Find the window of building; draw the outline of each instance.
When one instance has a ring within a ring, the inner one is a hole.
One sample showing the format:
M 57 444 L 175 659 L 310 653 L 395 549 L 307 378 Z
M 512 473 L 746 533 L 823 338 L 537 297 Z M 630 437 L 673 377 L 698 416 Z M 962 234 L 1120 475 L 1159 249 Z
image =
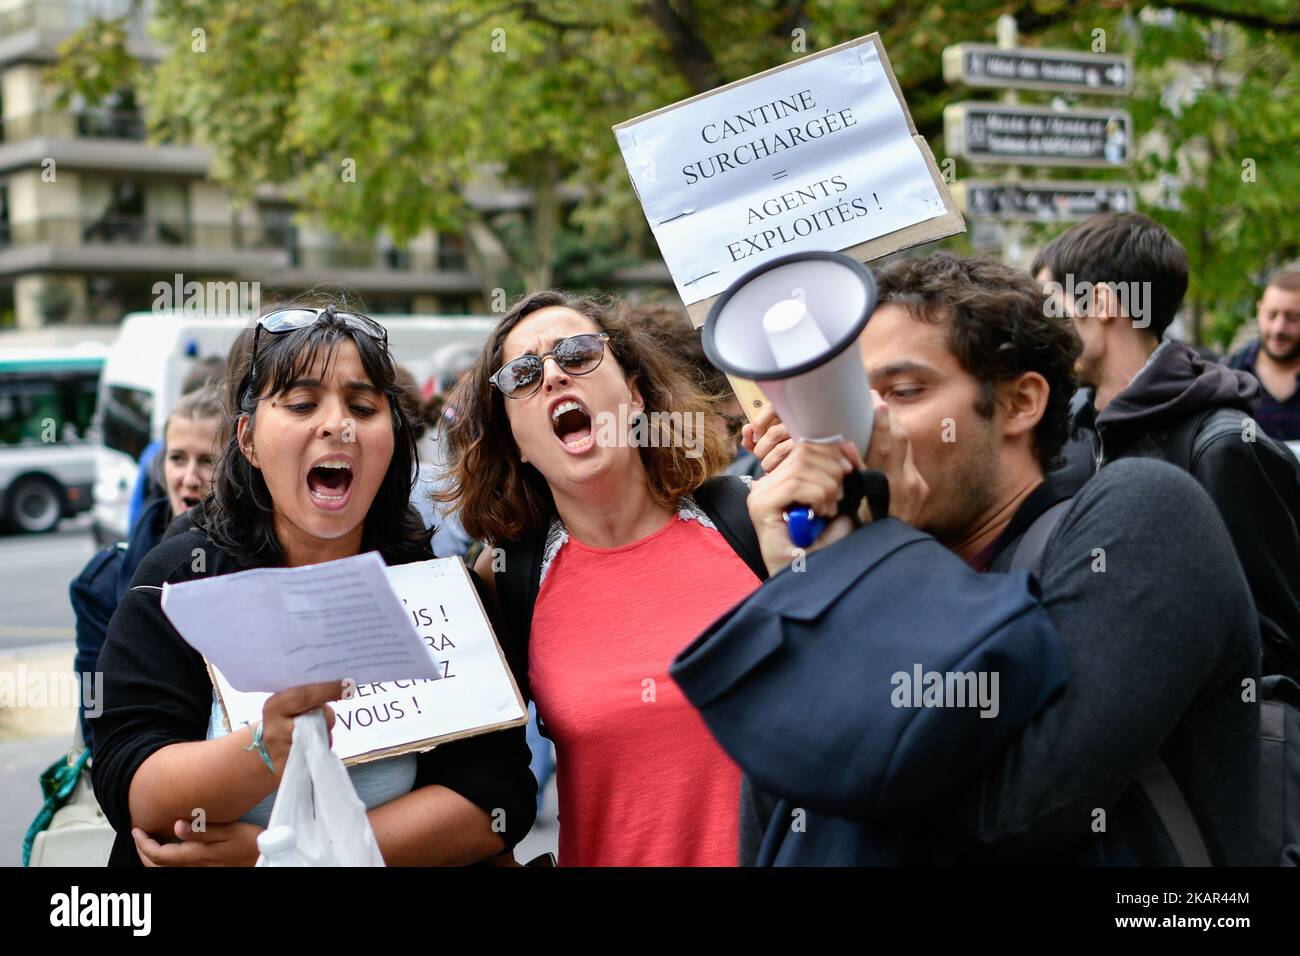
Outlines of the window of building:
M 156 296 L 152 289 L 156 279 L 139 278 L 125 275 L 91 275 L 86 280 L 87 298 L 86 309 L 89 321 L 118 323 L 126 313 L 138 311 L 151 311 Z
M 460 235 L 452 234 L 440 234 L 438 244 L 437 266 L 439 270 L 454 271 L 463 271 L 467 268 L 465 248 L 463 239 Z
M 294 210 L 291 206 L 267 204 L 260 207 L 263 234 L 265 238 L 265 244 L 271 247 L 284 249 L 290 253 L 290 266 L 300 267 L 300 252 L 298 228 L 294 221 Z
M 91 218 L 84 226 L 82 238 L 84 242 L 140 242 L 144 238 L 145 226 L 145 197 L 143 185 L 139 181 L 130 179 L 118 179 L 109 184 L 109 197 L 100 214 Z
M 92 108 L 83 107 L 75 111 L 77 134 L 82 137 L 120 139 L 138 141 L 144 140 L 146 133 L 145 123 L 134 92 L 131 88 L 122 88 L 108 95 L 100 106 Z
M 152 394 L 146 390 L 115 386 L 110 386 L 105 392 L 102 410 L 101 426 L 104 444 L 108 448 L 123 452 L 138 460 L 150 440 L 150 425 L 153 401 Z

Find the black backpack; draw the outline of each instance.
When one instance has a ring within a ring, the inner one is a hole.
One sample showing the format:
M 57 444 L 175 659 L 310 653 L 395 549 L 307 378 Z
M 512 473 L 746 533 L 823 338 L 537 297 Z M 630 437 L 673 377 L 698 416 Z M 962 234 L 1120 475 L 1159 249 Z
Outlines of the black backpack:
M 1262 677 L 1259 692 L 1260 722 L 1260 822 L 1266 862 L 1270 865 L 1300 866 L 1300 685 L 1282 674 Z M 1198 827 L 1178 785 L 1160 757 L 1138 780 L 1185 866 L 1212 865 Z M 1010 570 L 1029 570 L 1037 574 L 1048 539 L 1070 505 L 1069 498 L 1045 510 L 1026 530 L 1013 555 Z M 1189 432 L 1199 445 L 1203 439 L 1198 433 L 1200 421 Z
M 1268 852 L 1276 856 L 1270 861 L 1279 865 L 1300 866 L 1300 685 L 1286 674 L 1263 675 L 1259 693 L 1261 717 L 1261 811 L 1264 836 Z M 1211 442 L 1227 433 L 1240 433 L 1244 414 L 1233 408 L 1217 408 L 1192 419 L 1169 434 L 1168 460 L 1192 474 L 1194 465 Z M 1269 447 L 1269 452 L 1291 463 L 1296 482 L 1282 494 L 1293 521 L 1300 527 L 1300 464 L 1288 448 L 1258 429 L 1254 440 Z

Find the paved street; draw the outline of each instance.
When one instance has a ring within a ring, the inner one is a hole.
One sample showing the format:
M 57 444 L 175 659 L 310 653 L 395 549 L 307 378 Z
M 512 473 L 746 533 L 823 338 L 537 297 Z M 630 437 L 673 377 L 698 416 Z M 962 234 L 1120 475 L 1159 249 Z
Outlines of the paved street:
M 0 742 L 0 803 L 6 810 L 0 816 L 0 866 L 21 866 L 23 837 L 42 803 L 38 777 L 68 746 L 69 740 L 66 735 Z
M 63 522 L 57 532 L 41 535 L 0 534 L 0 608 L 0 650 L 36 644 L 70 642 L 73 638 L 73 616 L 68 598 L 68 584 L 95 551 L 88 514 Z

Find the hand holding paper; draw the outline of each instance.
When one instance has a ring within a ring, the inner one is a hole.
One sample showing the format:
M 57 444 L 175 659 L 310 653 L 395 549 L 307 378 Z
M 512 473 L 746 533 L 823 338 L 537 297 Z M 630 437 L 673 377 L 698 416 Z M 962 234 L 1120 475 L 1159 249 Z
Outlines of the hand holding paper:
M 440 742 L 525 723 L 526 710 L 466 567 L 457 557 L 385 567 L 377 555 L 369 554 L 305 568 L 255 570 L 164 589 L 163 608 L 184 638 L 207 657 L 226 726 L 233 731 L 263 718 L 268 692 L 348 676 L 358 683 L 357 696 L 334 702 L 333 750 L 349 764 L 404 752 L 426 750 Z
M 441 676 L 391 585 L 383 562 L 377 553 L 371 552 L 353 557 L 299 568 L 266 568 L 163 587 L 162 608 L 182 637 L 219 669 L 234 688 L 243 691 L 276 692 L 293 686 L 351 677 L 360 684 L 401 679 L 437 679 Z

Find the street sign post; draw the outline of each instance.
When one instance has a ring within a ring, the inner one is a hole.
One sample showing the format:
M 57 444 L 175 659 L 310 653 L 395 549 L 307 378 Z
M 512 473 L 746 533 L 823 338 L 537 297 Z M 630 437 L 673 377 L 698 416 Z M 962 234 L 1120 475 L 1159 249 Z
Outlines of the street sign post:
M 1019 48 L 1008 49 L 989 44 L 963 43 L 945 49 L 943 55 L 943 74 L 946 82 L 963 84 L 969 87 L 1027 89 L 1107 95 L 1129 95 L 1132 91 L 1133 68 L 1131 58 L 1122 55 L 1085 53 L 1066 50 Z
M 1056 110 L 1046 107 L 1011 106 L 994 103 L 963 102 L 947 106 L 944 111 L 945 143 L 950 154 L 985 163 L 1113 168 L 1128 165 L 1133 153 L 1133 123 L 1127 110 Z
M 1080 221 L 1098 213 L 1132 211 L 1136 209 L 1135 189 L 1130 184 L 1076 181 L 1008 182 L 964 180 L 953 184 L 952 192 L 965 213 L 970 216 L 1022 221 L 1049 222 Z

